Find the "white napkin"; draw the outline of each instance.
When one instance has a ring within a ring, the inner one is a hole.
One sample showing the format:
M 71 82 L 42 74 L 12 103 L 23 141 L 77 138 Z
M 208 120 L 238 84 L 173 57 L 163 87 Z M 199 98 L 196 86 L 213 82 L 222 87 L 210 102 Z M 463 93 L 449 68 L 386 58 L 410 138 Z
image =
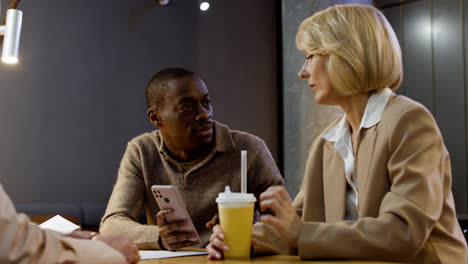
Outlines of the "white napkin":
M 57 215 L 39 225 L 42 229 L 48 229 L 62 233 L 70 233 L 75 230 L 80 228 L 81 227 L 67 220 L 59 215 Z

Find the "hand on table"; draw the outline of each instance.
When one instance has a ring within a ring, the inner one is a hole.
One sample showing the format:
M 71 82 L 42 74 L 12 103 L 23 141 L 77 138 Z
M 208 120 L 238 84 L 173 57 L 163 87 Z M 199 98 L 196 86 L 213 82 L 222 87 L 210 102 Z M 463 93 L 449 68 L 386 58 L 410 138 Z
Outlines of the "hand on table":
M 185 220 L 169 223 L 166 221 L 166 217 L 171 215 L 175 212 L 171 209 L 159 211 L 157 215 L 157 224 L 159 228 L 159 235 L 161 239 L 162 244 L 166 250 L 175 250 L 183 247 L 187 247 L 195 245 L 201 242 L 197 233 L 193 232 L 185 232 L 177 231 L 187 224 L 187 220 Z
M 139 253 L 137 247 L 126 237 L 122 235 L 98 235 L 92 238 L 95 240 L 98 240 L 103 242 L 115 249 L 117 250 L 124 255 L 128 264 L 137 264 L 140 259 Z
M 293 247 L 297 248 L 298 244 L 299 235 L 302 224 L 301 218 L 298 216 L 296 211 L 286 190 L 283 186 L 272 186 L 260 195 L 260 212 L 272 212 L 273 214 L 265 213 L 260 218 L 260 222 L 271 226 L 279 232 L 289 243 Z

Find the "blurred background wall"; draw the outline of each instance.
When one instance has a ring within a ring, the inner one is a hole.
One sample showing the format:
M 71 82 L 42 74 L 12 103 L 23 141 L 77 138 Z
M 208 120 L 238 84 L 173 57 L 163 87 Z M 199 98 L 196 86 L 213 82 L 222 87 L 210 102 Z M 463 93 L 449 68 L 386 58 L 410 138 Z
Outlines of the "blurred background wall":
M 154 73 L 164 68 L 178 66 L 186 67 L 200 74 L 208 87 L 213 104 L 215 119 L 237 129 L 252 133 L 264 139 L 276 159 L 278 158 L 278 71 L 277 46 L 279 5 L 270 0 L 211 1 L 211 8 L 205 12 L 200 11 L 198 1 L 172 0 L 168 6 L 158 6 L 154 0 L 104 0 L 98 1 L 22 0 L 18 7 L 24 12 L 19 64 L 15 65 L 0 64 L 0 180 L 18 209 L 34 214 L 55 213 L 80 215 L 81 222 L 94 221 L 105 207 L 116 179 L 119 164 L 128 141 L 139 134 L 155 129 L 146 119 L 145 86 Z M 3 16 L 9 1 L 1 0 Z

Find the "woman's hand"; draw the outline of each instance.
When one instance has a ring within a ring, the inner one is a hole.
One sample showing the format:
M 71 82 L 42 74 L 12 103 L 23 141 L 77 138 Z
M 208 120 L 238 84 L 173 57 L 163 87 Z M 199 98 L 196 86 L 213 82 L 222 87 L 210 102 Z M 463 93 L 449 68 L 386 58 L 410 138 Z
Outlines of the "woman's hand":
M 206 248 L 208 252 L 208 259 L 211 260 L 223 259 L 223 252 L 229 250 L 229 249 L 228 245 L 224 242 L 224 234 L 220 226 L 221 225 L 216 224 L 212 229 L 213 233 L 210 238 L 210 242 L 206 247 Z M 252 238 L 251 243 L 252 247 L 257 242 L 256 240 Z M 211 223 L 215 218 L 213 218 L 212 221 L 208 222 L 207 225 Z M 217 214 L 215 217 L 217 218 Z
M 292 204 L 291 200 L 287 192 L 283 186 L 272 186 L 260 195 L 260 212 L 267 212 L 266 214 L 262 214 L 260 218 L 260 222 L 271 226 L 279 232 L 289 243 L 293 247 L 297 248 L 298 244 L 299 235 L 302 224 L 301 220 Z
M 170 209 L 159 211 L 157 215 L 157 224 L 159 228 L 159 235 L 161 239 L 162 244 L 166 250 L 176 250 L 183 247 L 187 247 L 195 245 L 201 242 L 197 233 L 193 232 L 185 232 L 177 231 L 187 224 L 187 220 L 178 221 L 170 223 L 166 222 L 166 217 L 172 215 L 174 211 Z
M 213 233 L 210 238 L 210 242 L 206 247 L 206 248 L 208 252 L 208 259 L 211 260 L 222 259 L 223 257 L 223 251 L 225 251 L 229 250 L 229 247 L 224 242 L 224 234 L 220 226 L 217 223 L 212 229 Z
M 208 222 L 206 223 L 206 227 L 208 230 L 212 230 L 215 225 L 219 223 L 219 218 L 218 214 L 215 214 L 213 218 Z
M 98 240 L 103 242 L 115 249 L 125 256 L 127 264 L 137 264 L 140 259 L 139 253 L 137 247 L 126 237 L 122 235 L 98 235 L 93 237 L 93 240 Z

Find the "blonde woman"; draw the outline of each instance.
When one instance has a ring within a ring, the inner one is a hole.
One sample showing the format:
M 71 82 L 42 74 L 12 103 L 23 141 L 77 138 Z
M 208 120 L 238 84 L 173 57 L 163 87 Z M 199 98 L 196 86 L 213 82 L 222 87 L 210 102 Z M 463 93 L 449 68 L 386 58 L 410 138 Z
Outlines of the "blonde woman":
M 257 241 L 254 247 L 254 253 L 298 254 L 302 259 L 329 258 L 414 262 L 419 263 L 467 263 L 467 245 L 457 221 L 451 187 L 452 179 L 449 155 L 445 147 L 442 136 L 433 117 L 424 106 L 406 97 L 394 93 L 402 80 L 402 65 L 401 52 L 395 33 L 382 13 L 371 6 L 357 5 L 338 5 L 317 13 L 302 22 L 297 35 L 297 47 L 305 53 L 305 62 L 298 76 L 307 81 L 313 92 L 317 103 L 340 106 L 346 114 L 324 130 L 311 147 L 301 190 L 292 203 L 284 187 L 271 187 L 260 196 L 261 211 L 273 213 L 261 215 L 259 224 L 254 224 L 253 233 Z M 210 260 L 222 258 L 222 251 L 228 249 L 223 240 L 224 236 L 219 226 L 215 226 L 208 247 Z

